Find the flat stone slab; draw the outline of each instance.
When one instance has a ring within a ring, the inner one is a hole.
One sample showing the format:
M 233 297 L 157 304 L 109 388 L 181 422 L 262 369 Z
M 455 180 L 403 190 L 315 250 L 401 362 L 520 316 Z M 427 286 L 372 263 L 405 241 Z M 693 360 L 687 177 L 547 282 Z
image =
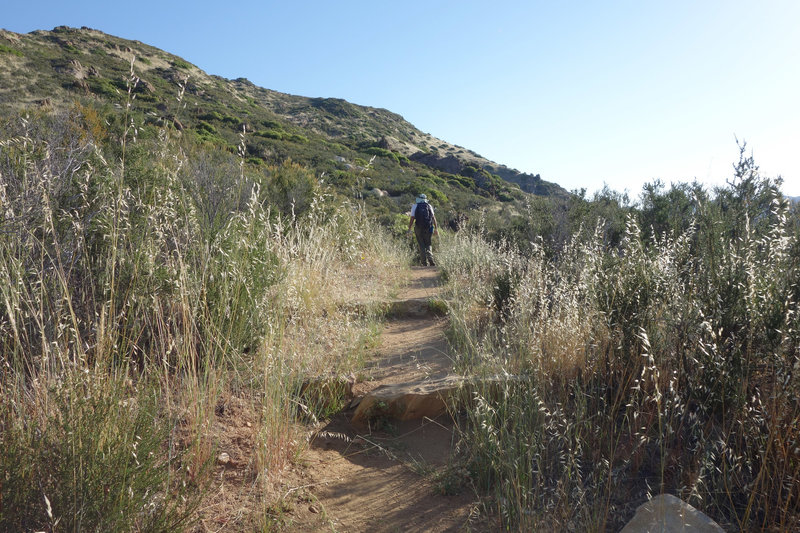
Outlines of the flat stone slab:
M 635 515 L 620 533 L 724 533 L 723 529 L 714 521 L 706 515 L 689 504 L 670 494 L 662 494 L 639 506 Z
M 443 300 L 432 297 L 422 297 L 418 298 L 399 299 L 383 301 L 361 302 L 349 302 L 339 307 L 345 312 L 361 316 L 365 316 L 376 313 L 395 318 L 404 317 L 415 318 L 420 317 L 439 316 L 443 316 L 447 314 L 446 304 Z
M 449 406 L 470 403 L 474 390 L 479 390 L 493 395 L 498 392 L 498 386 L 505 382 L 520 379 L 515 375 L 499 375 L 476 378 L 467 378 L 455 375 L 449 375 L 444 377 L 415 382 L 385 385 L 378 387 L 360 399 L 355 399 L 354 404 L 358 402 L 351 421 L 355 425 L 363 425 L 370 420 L 378 418 L 387 418 L 403 421 L 419 419 L 426 417 L 433 418 L 446 412 Z
M 426 298 L 414 298 L 387 302 L 386 307 L 386 315 L 393 317 L 414 317 L 437 316 L 442 316 L 446 314 L 446 305 L 443 301 L 433 298 L 424 297 Z
M 383 417 L 404 421 L 428 417 L 433 418 L 443 413 L 447 410 L 448 403 L 453 396 L 461 391 L 465 380 L 461 377 L 451 375 L 443 378 L 428 380 L 421 382 L 384 385 L 372 391 L 360 400 L 352 417 L 352 423 L 356 425 L 363 425 L 369 420 Z

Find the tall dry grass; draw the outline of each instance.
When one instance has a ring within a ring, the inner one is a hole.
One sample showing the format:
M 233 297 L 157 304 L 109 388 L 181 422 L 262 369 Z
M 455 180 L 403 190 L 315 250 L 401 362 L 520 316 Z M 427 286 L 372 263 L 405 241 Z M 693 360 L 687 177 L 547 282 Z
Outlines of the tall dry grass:
M 357 207 L 338 201 L 318 186 L 303 189 L 309 203 L 302 213 L 275 211 L 277 190 L 291 201 L 293 179 L 315 184 L 313 173 L 292 163 L 257 171 L 246 168 L 241 151 L 238 158 L 187 143 L 175 130 L 137 125 L 134 96 L 129 92 L 124 116 L 107 126 L 92 109 L 77 105 L 65 114 L 20 117 L 4 124 L 0 136 L 0 474 L 0 530 L 181 530 L 202 515 L 220 438 L 215 420 L 222 401 L 235 395 L 255 414 L 256 447 L 244 459 L 252 505 L 236 516 L 254 528 L 270 525 L 265 495 L 302 446 L 296 422 L 300 417 L 299 387 L 307 377 L 331 371 L 345 373 L 357 370 L 379 330 L 379 317 L 351 304 L 354 297 L 367 303 L 378 298 L 388 281 L 375 276 L 408 262 L 406 254 Z M 139 82 L 131 70 L 129 88 Z
M 653 494 L 672 492 L 709 514 L 729 530 L 794 530 L 800 522 L 800 339 L 798 324 L 798 237 L 786 204 L 771 182 L 756 176 L 751 161 L 744 161 L 732 185 L 698 207 L 693 226 L 686 232 L 645 239 L 632 217 L 619 247 L 604 247 L 601 229 L 591 238 L 576 237 L 556 258 L 548 259 L 539 245 L 523 256 L 504 244 L 489 243 L 477 233 L 457 234 L 444 244 L 438 258 L 449 281 L 452 319 L 450 337 L 460 356 L 462 372 L 514 375 L 498 388 L 494 383 L 476 394 L 462 430 L 473 478 L 493 495 L 494 509 L 506 530 L 617 531 L 640 504 Z M 755 209 L 755 193 L 764 194 L 767 208 Z

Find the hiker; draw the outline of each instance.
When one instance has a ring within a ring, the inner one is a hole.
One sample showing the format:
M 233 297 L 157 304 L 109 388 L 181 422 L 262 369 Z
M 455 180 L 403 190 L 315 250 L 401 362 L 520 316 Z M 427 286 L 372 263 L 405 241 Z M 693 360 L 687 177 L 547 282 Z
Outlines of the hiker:
M 420 194 L 411 208 L 408 234 L 410 234 L 413 226 L 417 242 L 419 247 L 420 261 L 423 266 L 435 266 L 434 260 L 431 250 L 431 240 L 433 235 L 438 233 L 438 223 L 436 220 L 433 207 L 427 201 L 427 196 L 424 194 Z

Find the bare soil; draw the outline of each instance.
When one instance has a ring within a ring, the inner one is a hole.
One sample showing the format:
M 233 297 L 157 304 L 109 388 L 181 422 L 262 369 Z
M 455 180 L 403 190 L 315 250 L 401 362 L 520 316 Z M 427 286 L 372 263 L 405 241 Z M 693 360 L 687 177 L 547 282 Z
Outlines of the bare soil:
M 477 519 L 478 499 L 466 481 L 468 477 L 455 459 L 454 447 L 456 439 L 453 422 L 448 415 L 401 422 L 390 420 L 373 420 L 365 428 L 350 425 L 350 410 L 340 413 L 317 429 L 301 461 L 302 467 L 293 486 L 287 487 L 283 523 L 288 531 L 335 531 L 339 532 L 392 531 L 487 531 L 492 529 Z M 412 312 L 390 318 L 384 330 L 376 359 L 366 372 L 367 379 L 353 387 L 357 398 L 382 385 L 412 382 L 423 382 L 449 374 L 451 363 L 444 334 L 445 319 L 421 315 L 413 310 L 437 295 L 438 270 L 432 267 L 414 267 L 409 285 L 401 290 L 397 299 L 411 303 Z

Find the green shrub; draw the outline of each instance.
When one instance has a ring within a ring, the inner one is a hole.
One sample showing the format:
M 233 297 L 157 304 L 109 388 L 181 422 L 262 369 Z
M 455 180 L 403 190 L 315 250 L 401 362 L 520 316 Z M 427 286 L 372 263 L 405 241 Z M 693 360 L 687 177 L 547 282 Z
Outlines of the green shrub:
M 317 188 L 317 181 L 313 173 L 306 168 L 289 161 L 280 166 L 269 169 L 265 174 L 264 194 L 268 204 L 279 210 L 283 214 L 292 214 L 299 215 L 306 211 L 311 205 Z
M 266 128 L 272 130 L 279 130 L 283 129 L 283 125 L 278 121 L 269 119 L 260 120 L 260 124 Z
M 363 151 L 370 155 L 376 155 L 380 157 L 394 158 L 394 154 L 392 151 L 378 147 L 370 147 Z
M 428 197 L 429 201 L 439 205 L 446 204 L 448 200 L 447 196 L 437 188 L 433 188 L 430 184 L 421 179 L 417 178 L 411 183 L 401 189 L 402 191 L 416 195 L 423 193 Z
M 455 184 L 461 188 L 465 190 L 472 191 L 476 189 L 476 185 L 473 179 L 465 176 L 446 174 L 446 180 L 448 183 Z
M 284 138 L 284 133 L 279 131 L 269 130 L 260 130 L 256 132 L 255 131 L 254 135 L 260 137 L 273 139 L 280 140 Z
M 0 53 L 5 53 L 15 55 L 20 57 L 24 57 L 23 53 L 16 49 L 7 46 L 2 44 L 0 44 Z
M 11 411 L 29 401 L 45 401 L 44 397 L 13 398 L 6 396 L 0 407 L 0 469 L 4 479 L 0 489 L 3 505 L 0 515 L 0 529 L 10 531 L 64 529 L 89 531 L 158 530 L 175 530 L 185 528 L 197 504 L 197 494 L 180 483 L 183 478 L 180 452 L 174 449 L 165 455 L 163 446 L 172 430 L 172 424 L 161 411 L 158 392 L 143 382 L 135 390 L 124 382 L 86 374 L 68 374 L 61 383 L 53 383 L 50 389 L 42 392 L 47 400 L 35 417 L 20 420 Z M 128 391 L 121 400 L 119 391 Z
M 514 196 L 506 192 L 499 192 L 496 197 L 499 201 L 504 202 L 511 202 L 515 200 Z
M 235 127 L 241 126 L 243 121 L 239 118 L 234 116 L 229 115 L 225 115 L 222 119 L 223 123 L 229 124 Z
M 204 121 L 200 121 L 196 126 L 196 129 L 201 132 L 206 132 L 212 134 L 216 134 L 217 132 L 216 128 L 215 128 L 210 124 L 209 123 Z
M 355 173 L 348 171 L 336 170 L 330 175 L 329 182 L 335 185 L 339 188 L 346 189 L 350 189 L 356 186 L 358 179 L 357 175 Z
M 120 91 L 116 84 L 110 80 L 103 78 L 91 78 L 88 83 L 91 91 L 96 94 L 115 98 L 120 95 Z
M 302 144 L 310 142 L 309 141 L 309 140 L 306 136 L 298 134 L 286 134 L 288 135 L 284 135 L 284 139 L 293 142 Z
M 176 58 L 172 63 L 173 67 L 179 69 L 184 70 L 188 70 L 193 66 L 189 63 L 181 59 Z
M 223 121 L 223 115 L 216 111 L 207 112 L 202 114 L 197 117 L 203 121 L 208 121 L 212 120 Z
M 321 109 L 337 117 L 348 118 L 357 118 L 363 113 L 354 105 L 342 99 L 332 98 L 312 98 L 310 101 L 311 106 Z
M 364 152 L 370 155 L 391 159 L 400 164 L 406 165 L 410 165 L 410 160 L 405 156 L 389 150 L 378 147 L 373 146 L 365 149 Z

